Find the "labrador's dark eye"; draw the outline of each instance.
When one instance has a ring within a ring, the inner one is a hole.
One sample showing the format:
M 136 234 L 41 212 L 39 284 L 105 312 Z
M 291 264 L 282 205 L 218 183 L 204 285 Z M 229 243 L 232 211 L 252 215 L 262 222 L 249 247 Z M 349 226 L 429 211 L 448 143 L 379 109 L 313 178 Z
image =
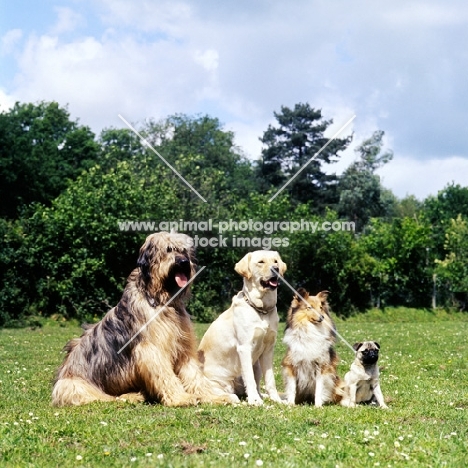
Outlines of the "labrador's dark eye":
M 257 263 L 262 264 L 266 263 L 262 260 L 261 260 Z

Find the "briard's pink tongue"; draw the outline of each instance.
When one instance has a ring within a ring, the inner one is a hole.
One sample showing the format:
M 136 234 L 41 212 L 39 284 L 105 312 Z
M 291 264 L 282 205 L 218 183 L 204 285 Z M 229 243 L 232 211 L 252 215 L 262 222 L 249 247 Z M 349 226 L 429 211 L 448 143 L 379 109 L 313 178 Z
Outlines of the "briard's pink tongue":
M 188 280 L 186 275 L 182 273 L 176 273 L 175 276 L 175 280 L 177 284 L 180 288 L 182 288 L 187 285 Z

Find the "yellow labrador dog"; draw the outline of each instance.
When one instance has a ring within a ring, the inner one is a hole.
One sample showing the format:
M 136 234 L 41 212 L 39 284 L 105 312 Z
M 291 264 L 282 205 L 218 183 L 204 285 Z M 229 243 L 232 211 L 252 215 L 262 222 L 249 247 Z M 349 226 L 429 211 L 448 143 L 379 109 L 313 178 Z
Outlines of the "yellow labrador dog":
M 286 266 L 277 252 L 260 250 L 246 254 L 235 266 L 235 271 L 244 277 L 243 288 L 233 299 L 231 307 L 220 315 L 209 327 L 200 344 L 198 354 L 205 374 L 219 389 L 220 393 L 228 392 L 233 398 L 246 395 L 248 403 L 254 405 L 262 405 L 263 401 L 259 393 L 260 381 L 263 374 L 268 395 L 273 401 L 282 402 L 276 388 L 273 369 L 273 355 L 277 334 L 279 318 L 276 310 L 278 279 L 272 270 L 273 269 L 282 276 L 286 270 Z

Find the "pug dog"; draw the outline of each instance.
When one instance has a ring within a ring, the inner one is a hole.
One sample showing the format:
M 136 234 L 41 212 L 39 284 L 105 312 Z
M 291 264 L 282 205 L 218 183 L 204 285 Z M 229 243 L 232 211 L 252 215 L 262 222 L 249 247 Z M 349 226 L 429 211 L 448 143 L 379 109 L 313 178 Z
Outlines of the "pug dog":
M 352 346 L 356 353 L 355 359 L 352 364 L 349 372 L 347 372 L 344 378 L 344 394 L 340 404 L 349 407 L 355 407 L 358 403 L 376 404 L 382 408 L 388 408 L 384 401 L 384 398 L 380 387 L 379 376 L 379 369 L 377 363 L 379 356 L 380 344 L 369 340 L 364 342 L 356 343 Z

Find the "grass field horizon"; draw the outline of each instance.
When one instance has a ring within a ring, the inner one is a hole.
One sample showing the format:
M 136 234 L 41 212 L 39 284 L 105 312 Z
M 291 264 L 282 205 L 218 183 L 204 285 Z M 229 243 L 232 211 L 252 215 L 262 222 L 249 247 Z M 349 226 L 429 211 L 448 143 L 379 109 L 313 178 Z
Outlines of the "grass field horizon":
M 169 408 L 158 405 L 120 403 L 97 403 L 75 408 L 53 408 L 50 403 L 51 385 L 56 370 L 63 358 L 62 349 L 68 340 L 81 334 L 78 323 L 44 320 L 36 328 L 0 329 L 0 465 L 10 467 L 125 467 L 146 466 L 189 467 L 193 466 L 236 467 L 314 467 L 433 466 L 463 467 L 468 459 L 467 415 L 468 403 L 467 350 L 468 314 L 400 308 L 391 308 L 357 315 L 346 320 L 336 319 L 338 331 L 350 343 L 370 339 L 381 343 L 381 386 L 390 411 L 371 407 L 346 408 L 331 405 L 320 409 L 309 406 L 288 407 L 265 400 L 263 407 L 202 405 L 188 408 Z M 275 373 L 278 390 L 283 391 L 280 363 L 285 351 L 282 323 L 275 351 Z M 342 377 L 353 360 L 352 352 L 342 342 L 338 342 L 337 349 L 341 360 L 338 371 Z M 209 325 L 196 323 L 195 329 L 199 340 Z

